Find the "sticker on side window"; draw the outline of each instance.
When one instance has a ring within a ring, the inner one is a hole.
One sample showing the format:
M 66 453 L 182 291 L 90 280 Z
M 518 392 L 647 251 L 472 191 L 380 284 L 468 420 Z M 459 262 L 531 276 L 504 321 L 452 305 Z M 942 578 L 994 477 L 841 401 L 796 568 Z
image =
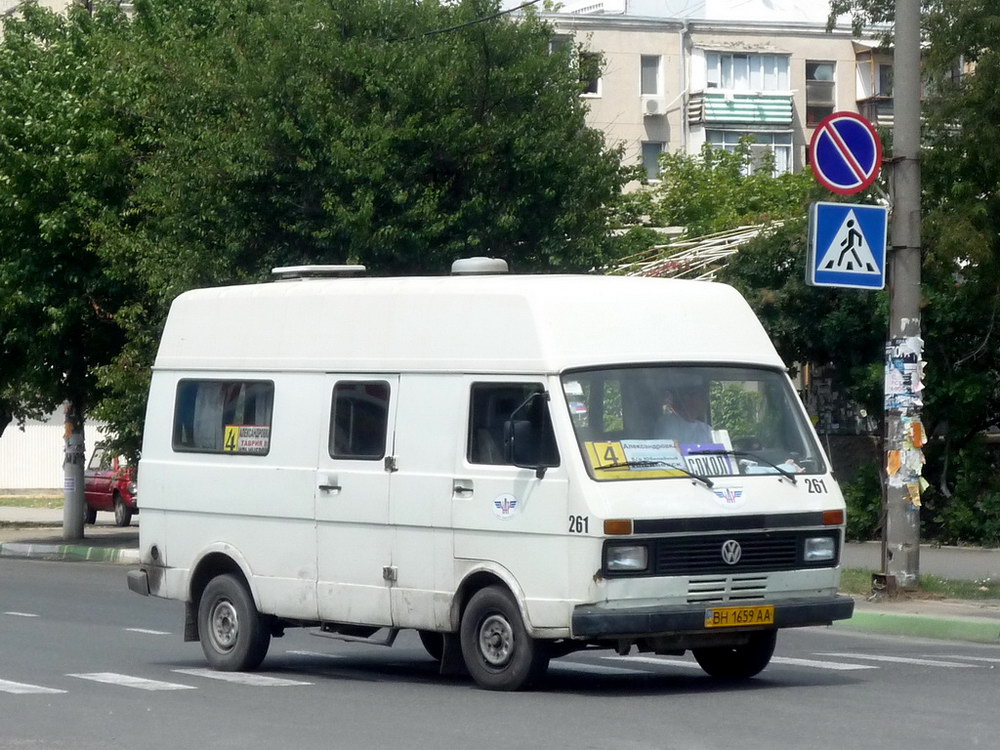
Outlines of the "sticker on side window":
M 242 454 L 261 455 L 267 454 L 269 450 L 269 426 L 263 425 L 226 425 L 223 446 L 225 452 Z

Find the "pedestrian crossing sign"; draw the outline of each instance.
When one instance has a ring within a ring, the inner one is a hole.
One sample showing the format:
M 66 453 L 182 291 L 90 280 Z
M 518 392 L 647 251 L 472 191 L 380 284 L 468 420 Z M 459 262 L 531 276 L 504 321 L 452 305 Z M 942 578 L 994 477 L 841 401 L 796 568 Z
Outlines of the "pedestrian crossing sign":
M 809 216 L 809 235 L 805 281 L 808 285 L 868 289 L 883 289 L 885 285 L 886 247 L 888 212 L 886 207 L 843 203 L 817 202 L 811 205 Z

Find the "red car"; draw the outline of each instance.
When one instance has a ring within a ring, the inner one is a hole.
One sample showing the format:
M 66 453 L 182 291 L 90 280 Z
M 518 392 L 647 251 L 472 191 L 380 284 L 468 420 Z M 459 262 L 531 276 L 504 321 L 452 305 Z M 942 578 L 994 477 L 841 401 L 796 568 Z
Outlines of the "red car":
M 127 465 L 122 458 L 110 454 L 100 447 L 96 447 L 84 474 L 86 508 L 85 513 L 85 521 L 89 524 L 95 523 L 98 510 L 114 512 L 116 525 L 122 527 L 128 526 L 134 513 L 138 513 L 136 501 L 136 486 L 133 468 Z

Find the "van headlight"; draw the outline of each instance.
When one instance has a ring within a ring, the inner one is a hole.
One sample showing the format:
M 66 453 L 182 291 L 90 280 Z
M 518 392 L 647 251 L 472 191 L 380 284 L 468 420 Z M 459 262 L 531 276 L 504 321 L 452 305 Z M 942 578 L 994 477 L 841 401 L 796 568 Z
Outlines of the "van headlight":
M 804 562 L 812 562 L 831 561 L 835 558 L 836 546 L 836 541 L 833 537 L 827 536 L 821 537 L 810 537 L 805 539 L 804 552 Z
M 136 495 L 137 493 L 137 487 L 136 482 L 133 481 L 128 484 L 128 490 L 131 495 Z
M 646 570 L 648 566 L 648 548 L 644 545 L 614 545 L 606 548 L 605 569 L 610 572 L 640 572 Z

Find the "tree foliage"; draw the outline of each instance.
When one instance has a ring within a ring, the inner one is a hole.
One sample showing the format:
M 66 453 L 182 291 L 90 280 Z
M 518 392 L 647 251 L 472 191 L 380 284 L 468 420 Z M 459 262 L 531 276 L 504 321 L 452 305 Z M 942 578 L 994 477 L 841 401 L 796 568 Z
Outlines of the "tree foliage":
M 632 216 L 645 216 L 647 222 L 655 226 L 682 226 L 688 236 L 700 236 L 735 228 L 742 225 L 765 223 L 772 220 L 802 215 L 814 184 L 809 172 L 774 175 L 774 156 L 768 149 L 757 158 L 751 151 L 753 137 L 745 137 L 731 152 L 705 144 L 699 154 L 690 155 L 680 152 L 663 153 L 660 158 L 660 172 L 658 180 L 623 198 Z
M 116 112 L 116 77 L 109 69 L 108 53 L 122 16 L 110 6 L 94 16 L 75 6 L 63 17 L 28 4 L 20 14 L 6 19 L 0 49 L 0 364 L 0 434 L 11 419 L 41 414 L 66 399 L 83 409 L 99 397 L 93 368 L 110 360 L 123 340 L 114 318 L 119 300 L 128 295 L 128 279 L 114 280 L 104 274 L 93 229 L 94 218 L 123 207 L 132 159 L 128 144 L 129 119 Z
M 264 279 L 272 265 L 363 262 L 375 273 L 441 273 L 459 256 L 487 254 L 506 258 L 516 270 L 583 270 L 608 259 L 607 209 L 625 180 L 618 151 L 605 148 L 602 135 L 586 126 L 579 79 L 566 50 L 549 55 L 550 29 L 534 14 L 519 20 L 495 16 L 499 1 L 321 0 L 139 0 L 130 19 L 101 9 L 92 19 L 76 8 L 66 21 L 29 5 L 22 21 L 14 20 L 2 45 L 5 134 L 23 130 L 21 138 L 39 166 L 19 177 L 20 194 L 6 178 L 19 163 L 13 156 L 3 170 L 0 200 L 19 235 L 2 235 L 4 289 L 17 290 L 39 268 L 38 285 L 4 306 L 4 362 L 45 363 L 21 340 L 57 313 L 66 333 L 59 345 L 85 350 L 73 359 L 91 389 L 105 397 L 99 410 L 132 448 L 137 447 L 149 367 L 170 299 L 190 287 Z M 5 394 L 17 410 L 32 402 L 46 408 L 61 394 L 42 390 L 66 366 L 45 364 L 30 402 L 14 391 L 26 383 L 25 370 L 4 367 Z M 73 52 L 57 59 L 51 37 L 60 28 Z M 38 118 L 22 117 L 14 103 L 31 98 Z M 66 140 L 80 157 L 71 163 L 54 145 Z M 47 200 L 62 206 L 55 212 L 33 210 Z M 31 72 L 34 64 L 54 71 L 47 79 Z

